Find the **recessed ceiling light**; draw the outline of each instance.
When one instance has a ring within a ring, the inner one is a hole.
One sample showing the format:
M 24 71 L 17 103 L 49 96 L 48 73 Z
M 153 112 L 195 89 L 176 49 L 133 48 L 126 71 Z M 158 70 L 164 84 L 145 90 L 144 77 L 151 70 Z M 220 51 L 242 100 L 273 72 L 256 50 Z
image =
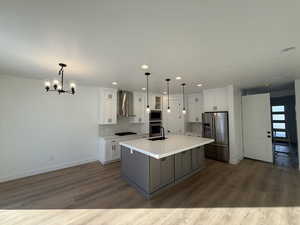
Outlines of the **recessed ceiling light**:
M 112 82 L 112 85 L 118 85 L 118 83 L 116 82 Z
M 202 84 L 200 83 L 196 85 L 199 87 L 202 87 Z
M 145 70 L 149 69 L 149 66 L 145 64 L 141 65 L 141 67 L 144 71 Z
M 177 75 L 176 80 L 181 80 L 183 78 L 179 76 L 178 77 Z
M 165 95 L 168 93 L 165 91 L 162 93 Z
M 146 88 L 144 87 L 141 89 L 144 91 L 146 91 Z

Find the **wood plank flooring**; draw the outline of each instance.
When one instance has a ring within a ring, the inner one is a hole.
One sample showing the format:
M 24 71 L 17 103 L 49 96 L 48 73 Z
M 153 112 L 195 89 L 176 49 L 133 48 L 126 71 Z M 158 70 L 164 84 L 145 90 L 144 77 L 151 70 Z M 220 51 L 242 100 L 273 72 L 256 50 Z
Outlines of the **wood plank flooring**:
M 125 182 L 120 177 L 120 163 L 114 163 L 104 167 L 96 162 L 0 184 L 0 225 L 19 224 L 25 225 L 40 224 L 46 225 L 53 224 L 77 225 L 82 224 L 128 224 L 132 225 L 157 224 L 169 225 L 188 224 L 203 224 L 207 225 L 220 224 L 233 224 L 293 225 L 300 224 L 300 173 L 296 170 L 277 168 L 270 164 L 249 160 L 244 160 L 238 165 L 231 165 L 207 159 L 207 168 L 194 176 L 177 185 L 151 200 L 146 200 Z

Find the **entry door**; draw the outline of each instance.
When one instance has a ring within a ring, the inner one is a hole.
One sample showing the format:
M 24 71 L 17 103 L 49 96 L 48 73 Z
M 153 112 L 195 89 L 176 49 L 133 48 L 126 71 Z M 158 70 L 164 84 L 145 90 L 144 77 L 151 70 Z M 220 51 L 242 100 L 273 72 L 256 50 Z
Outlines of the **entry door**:
M 243 119 L 243 129 L 244 151 L 244 156 L 251 159 L 254 159 L 273 163 L 272 141 L 271 128 L 270 93 L 267 94 L 261 94 L 245 96 L 242 97 Z

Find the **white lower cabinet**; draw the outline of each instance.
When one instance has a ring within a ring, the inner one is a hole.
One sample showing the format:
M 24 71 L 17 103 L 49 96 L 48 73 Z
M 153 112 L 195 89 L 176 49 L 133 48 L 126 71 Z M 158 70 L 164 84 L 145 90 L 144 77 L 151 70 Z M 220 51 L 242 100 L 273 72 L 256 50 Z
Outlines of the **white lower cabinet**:
M 145 136 L 141 135 L 131 135 L 133 136 L 119 137 L 113 137 L 108 139 L 104 138 L 101 137 L 99 141 L 99 150 L 98 148 L 99 154 L 99 161 L 104 165 L 109 163 L 112 162 L 120 160 L 120 155 L 121 147 L 119 143 L 122 141 L 132 140 L 135 139 L 142 138 Z

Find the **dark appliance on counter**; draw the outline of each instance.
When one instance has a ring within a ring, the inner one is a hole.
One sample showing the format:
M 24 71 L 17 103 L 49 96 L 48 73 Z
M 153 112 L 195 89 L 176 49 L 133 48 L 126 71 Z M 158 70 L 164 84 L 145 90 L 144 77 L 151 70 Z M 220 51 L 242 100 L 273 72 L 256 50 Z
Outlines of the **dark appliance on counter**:
M 162 120 L 162 114 L 161 110 L 151 110 L 149 114 L 149 121 L 152 122 L 161 122 Z
M 228 112 L 207 112 L 202 114 L 203 133 L 203 137 L 208 138 L 212 138 L 216 141 L 210 144 L 206 145 L 205 146 L 205 157 L 225 162 L 229 162 L 229 133 L 228 116 Z
M 124 136 L 131 135 L 135 135 L 138 133 L 132 132 L 119 132 L 114 134 L 117 136 Z

